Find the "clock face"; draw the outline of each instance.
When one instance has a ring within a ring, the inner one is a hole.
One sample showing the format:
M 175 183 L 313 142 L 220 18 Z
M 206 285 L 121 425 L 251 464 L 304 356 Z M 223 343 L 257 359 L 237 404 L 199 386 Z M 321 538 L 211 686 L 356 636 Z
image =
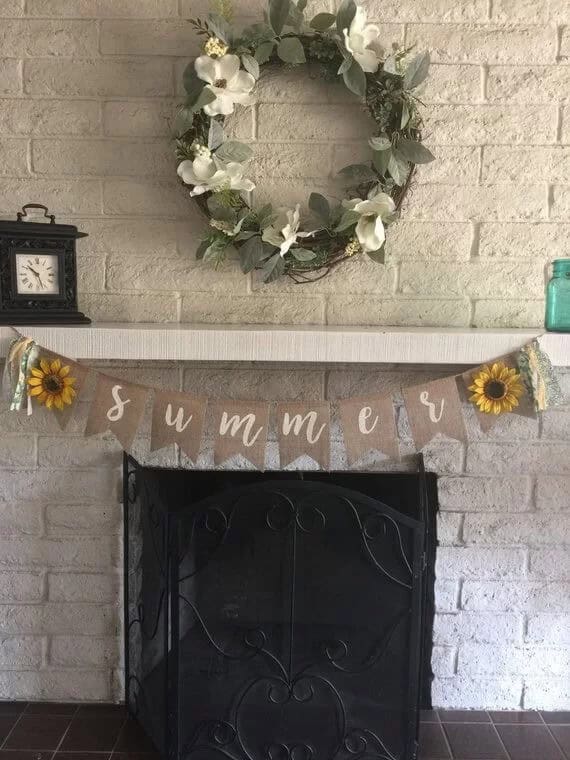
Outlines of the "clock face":
M 59 256 L 49 253 L 34 252 L 36 253 L 16 253 L 16 284 L 18 294 L 34 296 L 39 295 L 58 295 L 60 291 L 59 274 Z

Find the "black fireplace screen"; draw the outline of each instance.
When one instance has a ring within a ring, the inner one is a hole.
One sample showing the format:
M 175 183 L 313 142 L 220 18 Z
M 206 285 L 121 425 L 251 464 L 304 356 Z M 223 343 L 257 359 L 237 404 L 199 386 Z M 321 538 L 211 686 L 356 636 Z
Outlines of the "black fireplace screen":
M 125 567 L 126 695 L 129 711 L 138 719 L 165 758 L 204 760 L 338 760 L 348 759 L 407 760 L 416 757 L 418 708 L 429 703 L 433 576 L 425 567 L 433 567 L 434 525 L 430 483 L 422 470 L 416 475 L 204 472 L 143 468 L 130 457 L 125 459 Z M 379 498 L 388 493 L 392 507 Z

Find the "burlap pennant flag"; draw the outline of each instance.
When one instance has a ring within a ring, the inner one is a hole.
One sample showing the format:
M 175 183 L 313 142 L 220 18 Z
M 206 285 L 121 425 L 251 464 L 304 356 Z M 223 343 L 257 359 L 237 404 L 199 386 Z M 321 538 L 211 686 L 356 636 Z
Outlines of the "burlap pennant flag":
M 196 398 L 186 394 L 161 390 L 155 390 L 153 402 L 150 451 L 155 451 L 176 443 L 180 449 L 195 463 L 199 453 L 204 424 L 207 400 L 203 398 Z
M 524 391 L 519 400 L 519 404 L 510 412 L 505 412 L 497 415 L 481 411 L 474 402 L 470 402 L 472 406 L 481 429 L 485 433 L 489 432 L 492 428 L 504 414 L 512 413 L 523 417 L 532 418 L 536 416 L 533 399 L 529 393 L 527 388 L 523 383 Z M 464 391 L 465 396 L 468 401 L 473 394 L 469 389 L 478 373 L 486 366 L 493 370 L 494 365 L 501 363 L 505 364 L 509 368 L 518 369 L 517 358 L 517 354 L 509 354 L 498 358 L 488 363 L 469 370 L 464 373 L 460 376 Z
M 269 420 L 269 403 L 256 401 L 246 402 L 229 400 L 216 402 L 212 405 L 215 436 L 214 447 L 214 464 L 219 465 L 234 455 L 241 455 L 262 471 L 265 467 L 265 453 Z
M 393 405 L 391 396 L 385 396 L 357 399 L 349 399 L 340 401 L 338 405 L 349 465 L 354 464 L 364 455 L 371 451 L 376 450 L 393 459 L 399 459 L 399 450 Z
M 329 402 L 297 403 L 292 402 L 279 404 L 276 411 L 280 459 L 280 466 L 284 467 L 303 455 L 308 455 L 324 469 L 328 469 L 330 460 L 330 406 Z
M 403 388 L 403 394 L 413 439 L 418 451 L 430 442 L 436 434 L 440 433 L 451 438 L 462 441 L 466 441 L 466 431 L 463 418 L 461 402 L 455 377 L 450 377 L 413 387 Z
M 89 369 L 67 358 L 41 348 L 36 362 L 30 369 L 29 382 L 34 383 L 28 387 L 33 394 L 32 399 L 46 407 L 53 413 L 61 429 L 64 431 L 76 410 L 78 401 L 88 376 Z M 49 395 L 52 395 L 52 401 L 48 402 Z
M 126 451 L 130 450 L 144 411 L 149 388 L 127 382 L 99 373 L 97 377 L 97 382 L 86 425 L 85 435 L 89 436 L 110 430 L 117 438 Z

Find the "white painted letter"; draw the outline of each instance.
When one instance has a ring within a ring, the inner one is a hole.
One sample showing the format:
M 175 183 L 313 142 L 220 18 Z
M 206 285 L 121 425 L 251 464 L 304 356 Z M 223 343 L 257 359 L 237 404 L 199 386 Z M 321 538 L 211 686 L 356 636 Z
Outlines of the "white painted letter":
M 378 416 L 376 416 L 374 422 L 368 430 L 366 423 L 371 417 L 373 413 L 371 407 L 367 406 L 361 409 L 358 416 L 358 424 L 359 430 L 361 434 L 369 434 L 373 432 L 377 425 L 379 420 Z
M 189 415 L 188 420 L 184 422 L 184 411 L 183 407 L 179 407 L 175 419 L 172 419 L 172 404 L 168 403 L 165 414 L 165 423 L 170 427 L 174 426 L 177 433 L 182 433 L 186 429 L 193 419 L 193 415 Z
M 441 420 L 443 415 L 445 403 L 445 399 L 441 398 L 441 405 L 439 415 L 436 414 L 436 405 L 432 402 L 429 401 L 429 395 L 428 391 L 423 391 L 420 395 L 420 401 L 422 405 L 426 406 L 429 410 L 429 418 L 432 423 L 439 423 Z
M 310 411 L 303 417 L 299 414 L 293 415 L 292 419 L 286 411 L 283 416 L 282 429 L 283 435 L 288 436 L 292 429 L 295 436 L 299 436 L 304 425 L 308 425 L 305 432 L 309 444 L 315 444 L 319 439 L 326 427 L 326 423 L 322 424 L 318 432 L 315 432 L 315 426 L 317 422 L 318 416 L 316 412 Z
M 121 385 L 114 385 L 111 391 L 115 405 L 109 409 L 106 416 L 110 422 L 117 422 L 122 419 L 124 412 L 124 407 L 131 402 L 130 399 L 122 400 L 119 394 L 122 389 Z
M 234 415 L 228 418 L 227 412 L 223 412 L 220 424 L 219 432 L 221 436 L 225 435 L 229 432 L 230 436 L 234 437 L 239 433 L 241 428 L 245 428 L 242 433 L 244 446 L 249 447 L 253 446 L 263 430 L 263 426 L 259 427 L 256 433 L 252 436 L 252 429 L 256 422 L 256 414 L 247 414 L 242 417 L 238 415 Z

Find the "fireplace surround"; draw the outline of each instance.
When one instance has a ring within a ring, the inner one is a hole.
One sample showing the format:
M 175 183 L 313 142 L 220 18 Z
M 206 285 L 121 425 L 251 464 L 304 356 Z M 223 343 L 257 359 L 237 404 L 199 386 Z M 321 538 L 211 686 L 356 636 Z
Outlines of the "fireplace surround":
M 125 544 L 125 652 L 127 705 L 164 757 L 307 760 L 360 757 L 370 752 L 387 760 L 411 760 L 417 756 L 419 707 L 431 707 L 431 659 L 435 546 L 436 476 L 426 474 L 419 456 L 417 474 L 362 473 L 198 471 L 143 467 L 132 457 L 124 457 Z

